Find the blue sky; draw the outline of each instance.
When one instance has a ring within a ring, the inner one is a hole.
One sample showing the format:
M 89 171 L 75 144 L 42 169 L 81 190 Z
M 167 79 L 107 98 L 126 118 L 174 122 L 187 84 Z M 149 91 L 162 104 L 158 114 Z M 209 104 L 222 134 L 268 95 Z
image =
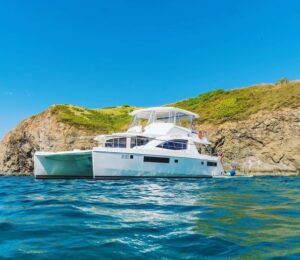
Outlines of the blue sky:
M 35 0 L 18 0 L 0 1 L 0 138 L 20 121 L 33 114 L 40 112 L 52 104 L 69 103 L 93 108 L 124 104 L 143 106 L 150 106 L 164 104 L 189 97 L 218 88 L 230 89 L 262 82 L 273 82 L 284 76 L 293 79 L 300 79 L 300 1 L 255 0 L 247 1 L 173 1 L 141 1 L 118 1 Z

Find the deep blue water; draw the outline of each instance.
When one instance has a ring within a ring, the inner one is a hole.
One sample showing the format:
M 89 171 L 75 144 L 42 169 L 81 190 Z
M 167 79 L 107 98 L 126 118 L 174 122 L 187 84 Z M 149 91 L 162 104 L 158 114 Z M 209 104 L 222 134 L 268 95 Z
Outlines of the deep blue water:
M 182 180 L 166 179 L 150 179 L 106 181 L 80 180 L 36 180 L 31 177 L 0 177 L 0 258 L 45 259 L 141 259 L 224 258 L 254 259 L 267 258 L 283 258 L 300 259 L 300 178 L 284 177 L 270 177 L 254 178 Z

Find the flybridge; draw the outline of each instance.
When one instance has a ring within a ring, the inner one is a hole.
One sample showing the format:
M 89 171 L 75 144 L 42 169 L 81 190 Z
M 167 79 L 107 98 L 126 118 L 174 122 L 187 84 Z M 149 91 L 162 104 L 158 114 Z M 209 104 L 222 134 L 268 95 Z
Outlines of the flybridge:
M 133 117 L 132 123 L 130 125 L 128 132 L 143 132 L 151 134 L 160 135 L 166 135 L 168 131 L 176 126 L 180 127 L 188 133 L 195 129 L 194 120 L 200 117 L 196 114 L 182 109 L 171 107 L 152 107 L 154 108 L 149 108 L 137 110 L 131 113 Z

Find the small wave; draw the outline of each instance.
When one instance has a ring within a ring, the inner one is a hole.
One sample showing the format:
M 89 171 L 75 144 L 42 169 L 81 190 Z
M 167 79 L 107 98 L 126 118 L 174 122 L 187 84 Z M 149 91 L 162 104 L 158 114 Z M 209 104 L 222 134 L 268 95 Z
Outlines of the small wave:
M 153 259 L 162 258 L 167 259 L 196 258 L 282 258 L 286 257 L 297 258 L 300 254 L 300 226 L 299 222 L 300 212 L 300 178 L 263 178 L 243 179 L 232 181 L 210 179 L 210 180 L 148 180 L 94 181 L 72 180 L 35 181 L 30 177 L 25 177 L 21 180 L 17 177 L 0 178 L 1 191 L 0 196 L 0 257 L 48 259 L 55 258 L 83 258 L 96 259 L 100 257 L 109 259 L 120 258 L 149 258 Z

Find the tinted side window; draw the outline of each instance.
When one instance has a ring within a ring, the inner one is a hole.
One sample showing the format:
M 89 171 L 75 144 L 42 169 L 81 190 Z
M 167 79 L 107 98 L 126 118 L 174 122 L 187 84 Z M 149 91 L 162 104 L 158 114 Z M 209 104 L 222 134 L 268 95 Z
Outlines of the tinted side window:
M 113 147 L 126 148 L 126 138 L 112 138 L 114 139 L 110 139 L 105 142 L 105 147 Z
M 148 162 L 159 163 L 169 163 L 170 161 L 170 159 L 165 157 L 156 157 L 144 156 L 144 162 Z
M 207 161 L 207 166 L 211 166 L 216 167 L 217 166 L 217 162 L 213 162 Z
M 174 140 L 167 141 L 157 146 L 158 147 L 166 149 L 175 150 L 186 150 L 187 148 L 187 142 L 189 141 L 185 140 L 178 139 Z
M 146 144 L 150 141 L 149 138 L 147 138 L 142 136 L 139 136 L 131 138 L 131 148 L 135 147 L 136 146 L 141 146 Z

